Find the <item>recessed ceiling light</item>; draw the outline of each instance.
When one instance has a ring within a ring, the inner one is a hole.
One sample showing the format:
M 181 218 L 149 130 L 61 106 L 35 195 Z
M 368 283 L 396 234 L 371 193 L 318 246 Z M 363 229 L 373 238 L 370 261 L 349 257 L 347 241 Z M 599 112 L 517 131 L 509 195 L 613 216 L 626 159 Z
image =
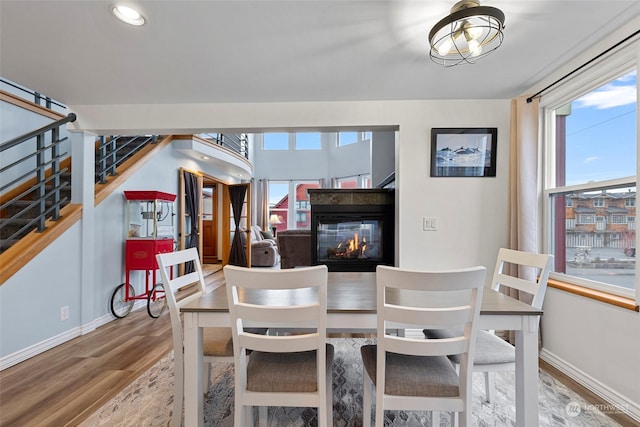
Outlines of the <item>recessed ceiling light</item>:
M 206 160 L 210 159 L 209 158 L 208 156 L 202 156 L 201 159 Z
M 113 6 L 112 13 L 120 20 L 128 24 L 136 26 L 141 26 L 145 24 L 145 18 L 136 10 L 130 7 L 126 6 L 119 5 L 117 6 Z

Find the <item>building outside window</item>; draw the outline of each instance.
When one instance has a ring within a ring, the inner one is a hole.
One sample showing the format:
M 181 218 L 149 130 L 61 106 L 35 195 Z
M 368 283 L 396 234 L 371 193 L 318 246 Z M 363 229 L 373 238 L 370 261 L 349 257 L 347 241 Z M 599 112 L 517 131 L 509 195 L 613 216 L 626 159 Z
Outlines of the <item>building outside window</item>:
M 562 281 L 630 297 L 635 297 L 636 264 L 635 255 L 636 242 L 635 223 L 637 128 L 637 71 L 633 60 L 624 69 L 591 69 L 589 77 L 583 76 L 583 84 L 573 82 L 549 95 L 545 111 L 545 140 L 546 162 L 549 169 L 545 183 L 548 211 L 545 221 L 549 252 L 555 255 L 555 271 L 551 276 Z
M 268 184 L 269 198 L 269 215 L 270 219 L 275 214 L 280 221 L 280 223 L 275 224 L 277 232 L 289 229 L 309 229 L 311 220 L 310 210 L 311 210 L 308 191 L 309 188 L 320 188 L 320 183 L 318 180 L 298 181 L 282 181 L 270 180 Z

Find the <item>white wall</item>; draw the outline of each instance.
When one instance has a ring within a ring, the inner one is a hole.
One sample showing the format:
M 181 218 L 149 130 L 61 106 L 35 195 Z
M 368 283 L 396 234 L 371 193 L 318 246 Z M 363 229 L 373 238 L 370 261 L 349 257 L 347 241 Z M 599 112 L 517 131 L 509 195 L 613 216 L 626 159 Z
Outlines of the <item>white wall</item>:
M 547 292 L 544 305 L 544 314 L 541 321 L 543 334 L 543 358 L 568 373 L 593 390 L 614 402 L 618 402 L 640 420 L 640 369 L 638 365 L 640 358 L 640 320 L 639 313 L 551 288 Z

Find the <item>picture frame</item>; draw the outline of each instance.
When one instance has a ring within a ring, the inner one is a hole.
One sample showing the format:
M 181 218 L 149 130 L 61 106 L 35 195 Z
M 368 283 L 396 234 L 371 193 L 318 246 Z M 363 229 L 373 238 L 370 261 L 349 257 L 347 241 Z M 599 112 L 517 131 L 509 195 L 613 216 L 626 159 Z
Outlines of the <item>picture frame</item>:
M 497 142 L 497 128 L 431 128 L 431 177 L 496 177 Z

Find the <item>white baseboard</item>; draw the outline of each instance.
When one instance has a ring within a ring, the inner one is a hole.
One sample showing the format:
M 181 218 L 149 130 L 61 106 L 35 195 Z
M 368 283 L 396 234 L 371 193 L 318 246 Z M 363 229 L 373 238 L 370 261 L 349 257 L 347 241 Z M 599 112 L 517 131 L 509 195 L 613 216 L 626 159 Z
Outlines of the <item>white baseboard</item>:
M 640 404 L 632 401 L 625 396 L 617 392 L 551 352 L 543 348 L 540 353 L 540 358 L 565 374 L 603 399 L 608 404 L 595 408 L 605 413 L 615 411 L 623 413 L 640 422 Z
M 0 359 L 0 372 L 8 368 L 37 355 L 75 338 L 93 331 L 97 328 L 117 319 L 109 313 L 102 316 L 86 324 L 76 327 L 23 349 L 1 358 Z M 146 301 L 136 301 L 132 310 L 132 312 L 141 308 L 146 308 Z
M 0 361 L 0 371 L 10 367 L 50 349 L 56 346 L 68 341 L 81 335 L 81 327 L 76 327 L 74 328 L 52 337 L 23 349 L 1 358 Z

